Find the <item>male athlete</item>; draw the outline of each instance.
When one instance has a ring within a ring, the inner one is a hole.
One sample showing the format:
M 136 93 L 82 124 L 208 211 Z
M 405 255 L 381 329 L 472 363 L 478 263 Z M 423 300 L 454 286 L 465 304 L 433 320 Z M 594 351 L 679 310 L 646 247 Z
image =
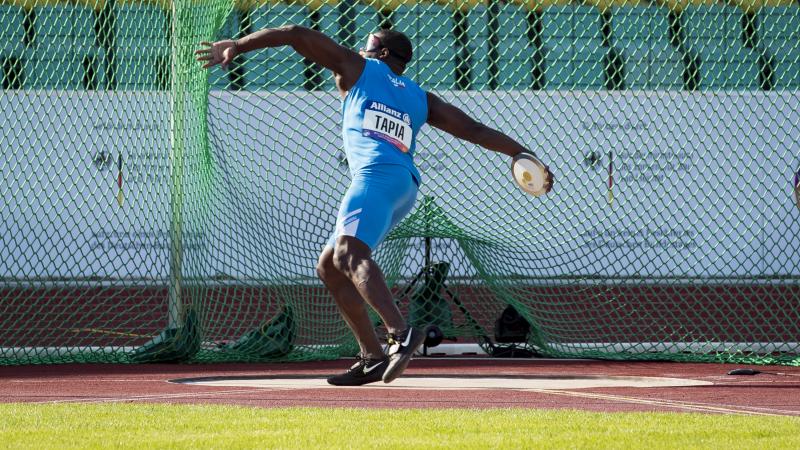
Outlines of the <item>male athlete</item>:
M 355 386 L 379 381 L 390 382 L 400 375 L 425 339 L 426 330 L 409 327 L 394 302 L 381 270 L 372 258 L 372 252 L 395 226 L 413 209 L 421 179 L 413 161 L 417 136 L 422 125 L 426 123 L 477 145 L 512 157 L 528 150 L 506 135 L 477 122 L 456 107 L 423 90 L 412 80 L 402 75 L 412 59 L 412 44 L 404 34 L 389 30 L 382 30 L 368 36 L 366 46 L 357 53 L 340 45 L 322 33 L 300 26 L 291 25 L 258 31 L 240 39 L 200 43 L 204 47 L 195 53 L 206 69 L 220 63 L 224 68 L 239 54 L 268 47 L 290 46 L 302 56 L 332 71 L 343 102 L 343 138 L 352 180 L 340 206 L 335 229 L 319 258 L 316 272 L 332 294 L 344 318 L 361 346 L 357 362 L 347 372 L 328 378 L 329 384 Z M 365 301 L 378 313 L 387 329 L 388 355 L 385 354 L 366 309 Z M 551 190 L 553 178 L 548 168 L 545 189 Z

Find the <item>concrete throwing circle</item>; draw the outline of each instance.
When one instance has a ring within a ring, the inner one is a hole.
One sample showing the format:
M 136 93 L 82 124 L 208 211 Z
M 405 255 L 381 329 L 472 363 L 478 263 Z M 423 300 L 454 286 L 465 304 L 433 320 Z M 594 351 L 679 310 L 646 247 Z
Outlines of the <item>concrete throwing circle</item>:
M 560 390 L 617 387 L 657 388 L 662 387 L 678 387 L 712 385 L 710 381 L 676 378 L 624 376 L 601 376 L 583 375 L 569 376 L 557 375 L 516 376 L 407 376 L 400 378 L 389 384 L 379 382 L 366 385 L 358 388 L 434 390 L 510 389 L 515 390 Z M 242 387 L 286 390 L 291 389 L 309 389 L 342 388 L 327 384 L 326 379 L 316 376 L 266 376 L 190 378 L 169 380 L 173 383 L 196 385 L 226 387 Z

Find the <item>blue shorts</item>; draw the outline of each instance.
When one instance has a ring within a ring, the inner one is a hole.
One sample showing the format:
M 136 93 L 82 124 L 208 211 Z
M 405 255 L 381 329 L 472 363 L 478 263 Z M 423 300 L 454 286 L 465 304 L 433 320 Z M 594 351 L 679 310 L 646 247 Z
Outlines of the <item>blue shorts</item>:
M 337 218 L 336 229 L 326 245 L 334 248 L 336 240 L 339 236 L 352 236 L 362 240 L 372 251 L 382 242 L 392 228 L 400 222 L 413 208 L 418 190 L 418 185 L 410 171 L 405 167 L 398 165 L 379 165 L 368 167 L 355 175 L 341 203 Z

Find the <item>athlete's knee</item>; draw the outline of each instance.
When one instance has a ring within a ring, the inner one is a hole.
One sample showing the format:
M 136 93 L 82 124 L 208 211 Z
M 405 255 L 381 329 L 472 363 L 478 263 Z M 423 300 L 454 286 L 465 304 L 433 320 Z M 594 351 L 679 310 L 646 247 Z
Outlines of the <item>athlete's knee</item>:
M 340 237 L 332 256 L 332 262 L 334 267 L 340 272 L 349 278 L 355 281 L 356 278 L 367 275 L 365 272 L 368 266 L 370 255 L 369 249 L 365 244 L 355 241 L 355 238 L 349 237 Z
M 327 247 L 320 256 L 317 263 L 316 270 L 318 276 L 323 282 L 328 283 L 335 281 L 336 277 L 341 277 L 342 275 L 336 267 L 333 261 L 333 248 Z

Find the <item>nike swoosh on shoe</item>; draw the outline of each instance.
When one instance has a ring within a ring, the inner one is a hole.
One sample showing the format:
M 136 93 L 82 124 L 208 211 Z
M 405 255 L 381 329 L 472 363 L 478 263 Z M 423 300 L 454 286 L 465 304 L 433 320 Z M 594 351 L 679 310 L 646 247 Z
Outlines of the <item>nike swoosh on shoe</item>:
M 410 327 L 405 340 L 406 341 L 401 344 L 404 347 L 408 347 L 410 343 L 412 333 L 413 329 L 411 328 Z
M 378 363 L 370 367 L 369 367 L 365 365 L 363 371 L 364 374 L 368 374 L 369 373 L 376 368 L 385 363 L 385 361 L 382 361 Z

